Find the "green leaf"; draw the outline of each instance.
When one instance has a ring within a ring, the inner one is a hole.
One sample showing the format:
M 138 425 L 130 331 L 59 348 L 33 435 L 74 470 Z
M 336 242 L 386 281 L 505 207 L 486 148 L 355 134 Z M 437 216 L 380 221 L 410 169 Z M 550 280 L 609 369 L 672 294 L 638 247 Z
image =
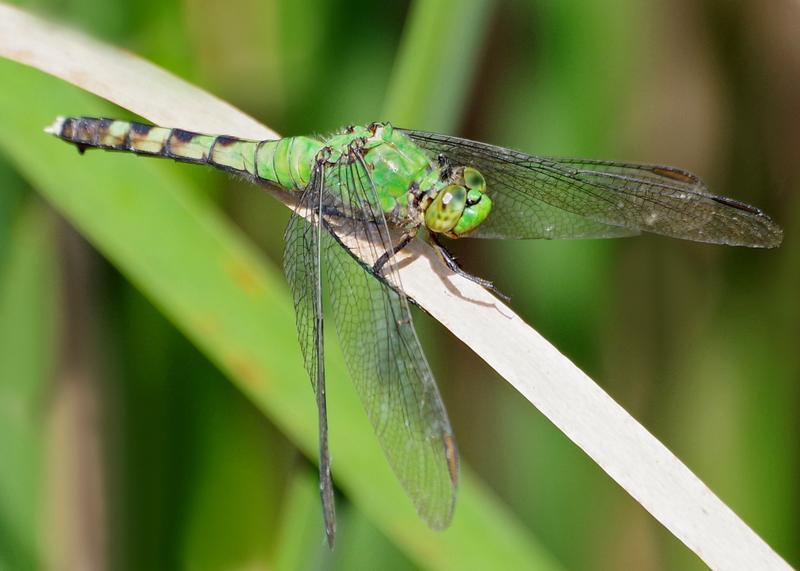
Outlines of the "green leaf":
M 294 469 L 290 477 L 281 508 L 283 521 L 276 539 L 273 560 L 274 571 L 294 571 L 318 569 L 322 567 L 322 560 L 325 556 L 322 550 L 328 550 L 319 541 L 321 531 L 320 520 L 318 472 L 301 469 Z M 309 549 L 309 545 L 318 544 L 318 549 Z
M 445 131 L 456 123 L 461 114 L 462 102 L 466 100 L 477 58 L 484 39 L 486 17 L 489 11 L 491 0 L 472 0 L 466 3 L 455 0 L 417 0 L 412 5 L 388 90 L 384 108 L 385 118 L 402 126 L 435 131 Z

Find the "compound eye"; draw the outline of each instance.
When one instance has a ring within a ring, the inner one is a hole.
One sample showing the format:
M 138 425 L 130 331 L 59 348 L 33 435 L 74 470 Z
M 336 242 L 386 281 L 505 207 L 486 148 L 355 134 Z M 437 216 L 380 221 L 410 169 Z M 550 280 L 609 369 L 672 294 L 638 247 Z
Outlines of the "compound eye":
M 484 195 L 481 191 L 474 189 L 470 189 L 467 193 L 467 205 L 470 206 L 478 203 Z
M 476 190 L 480 192 L 485 192 L 486 184 L 484 177 L 478 170 L 471 167 L 465 167 L 463 173 L 464 182 L 466 187 L 471 190 Z
M 453 228 L 458 222 L 461 217 L 465 207 L 467 198 L 467 192 L 465 188 L 459 185 L 449 185 L 441 190 L 425 212 L 425 223 L 428 229 L 434 232 L 440 233 L 447 232 Z

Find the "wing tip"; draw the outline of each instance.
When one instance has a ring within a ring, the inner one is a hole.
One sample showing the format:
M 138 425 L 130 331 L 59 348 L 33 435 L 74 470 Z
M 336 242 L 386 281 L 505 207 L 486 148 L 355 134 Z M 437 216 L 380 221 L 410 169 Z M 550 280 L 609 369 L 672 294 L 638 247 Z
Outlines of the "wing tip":
M 768 217 L 763 215 L 766 220 L 767 226 L 767 234 L 763 236 L 757 241 L 752 244 L 751 247 L 767 249 L 771 249 L 779 247 L 783 241 L 783 230 Z

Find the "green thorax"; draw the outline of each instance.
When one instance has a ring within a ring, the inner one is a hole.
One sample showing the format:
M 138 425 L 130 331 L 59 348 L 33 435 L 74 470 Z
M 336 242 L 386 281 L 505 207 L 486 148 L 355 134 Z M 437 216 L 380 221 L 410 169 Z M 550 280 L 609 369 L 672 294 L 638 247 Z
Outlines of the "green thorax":
M 434 180 L 438 177 L 438 173 L 429 156 L 406 136 L 394 129 L 387 123 L 377 123 L 364 127 L 353 127 L 325 139 L 325 143 L 331 152 L 329 159 L 331 164 L 326 179 L 334 181 L 329 187 L 334 193 L 338 187 L 338 179 L 345 176 L 361 177 L 363 181 L 359 186 L 369 189 L 363 195 L 370 197 L 373 185 L 379 208 L 393 221 L 401 223 L 407 222 L 409 190 L 414 186 L 419 187 L 426 184 L 426 180 L 430 178 Z M 347 156 L 354 147 L 360 147 L 363 161 L 356 159 L 344 170 L 340 165 L 343 161 L 345 165 L 353 159 Z
M 326 138 L 294 137 L 259 143 L 255 152 L 255 175 L 259 178 L 276 184 L 289 191 L 300 190 L 308 184 L 312 171 L 318 160 L 325 171 L 326 191 L 336 194 L 341 187 L 338 183 L 349 176 L 358 179 L 361 186 L 367 188 L 374 185 L 375 195 L 368 191 L 364 193 L 370 200 L 376 195 L 382 211 L 394 218 L 403 218 L 407 212 L 407 199 L 409 189 L 415 181 L 418 185 L 435 170 L 429 156 L 405 136 L 392 128 L 389 124 L 375 124 L 368 126 L 351 127 Z M 363 157 L 363 163 L 356 155 Z

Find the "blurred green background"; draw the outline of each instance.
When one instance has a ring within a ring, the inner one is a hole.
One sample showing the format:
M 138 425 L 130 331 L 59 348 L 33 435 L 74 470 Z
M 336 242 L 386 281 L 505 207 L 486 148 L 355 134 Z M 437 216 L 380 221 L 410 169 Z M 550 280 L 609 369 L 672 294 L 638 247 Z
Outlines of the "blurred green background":
M 465 268 L 495 281 L 521 315 L 600 384 L 663 442 L 790 563 L 800 565 L 798 407 L 800 403 L 800 169 L 800 43 L 800 3 L 790 0 L 769 3 L 681 0 L 555 2 L 544 0 L 374 2 L 334 0 L 139 0 L 34 0 L 17 4 L 135 52 L 238 106 L 282 134 L 326 132 L 346 124 L 388 119 L 402 126 L 442 131 L 537 153 L 675 164 L 699 173 L 715 191 L 761 206 L 785 227 L 785 242 L 777 251 L 756 251 L 695 244 L 649 236 L 615 241 L 487 243 L 465 240 L 453 245 Z M 381 530 L 341 494 L 337 551 L 330 555 L 323 544 L 314 468 L 288 437 L 219 371 L 207 354 L 162 315 L 162 298 L 144 295 L 82 237 L 41 194 L 5 144 L 0 155 L 0 569 L 385 569 L 444 568 Z M 568 569 L 691 569 L 703 565 L 506 383 L 434 321 L 420 314 L 416 322 L 451 416 L 464 461 L 527 531 L 525 538 Z M 238 181 L 207 170 L 166 164 L 201 201 L 213 201 L 256 246 L 263 263 L 278 267 L 288 210 Z M 28 101 L 14 101 L 15 81 L 30 83 L 34 71 L 3 64 L 1 108 L 24 116 Z M 49 78 L 35 105 L 53 115 L 84 110 L 63 108 L 61 92 L 78 92 Z M 313 400 L 308 381 L 297 366 L 295 382 Z M 74 169 L 92 169 L 74 155 Z M 15 133 L 0 126 L 0 140 Z M 299 351 L 284 358 L 300 363 Z

